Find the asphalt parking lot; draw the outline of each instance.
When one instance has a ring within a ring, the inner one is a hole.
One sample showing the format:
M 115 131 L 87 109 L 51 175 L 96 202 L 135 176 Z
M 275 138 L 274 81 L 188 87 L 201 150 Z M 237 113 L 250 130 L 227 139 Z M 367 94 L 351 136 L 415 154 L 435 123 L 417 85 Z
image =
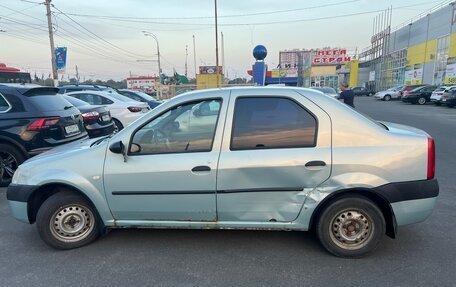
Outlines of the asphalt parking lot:
M 355 99 L 356 108 L 376 119 L 400 123 L 417 127 L 426 131 L 433 136 L 436 142 L 437 160 L 437 175 L 440 185 L 440 195 L 435 211 L 426 222 L 400 228 L 396 240 L 385 237 L 376 252 L 363 259 L 339 259 L 327 253 L 311 233 L 295 232 L 208 230 L 113 230 L 106 236 L 88 246 L 76 250 L 56 251 L 46 246 L 38 236 L 35 226 L 21 223 L 12 218 L 5 196 L 5 189 L 0 189 L 0 286 L 220 286 L 455 286 L 456 254 L 456 108 L 437 107 L 430 104 L 423 106 L 405 104 L 396 101 L 384 102 L 365 97 Z

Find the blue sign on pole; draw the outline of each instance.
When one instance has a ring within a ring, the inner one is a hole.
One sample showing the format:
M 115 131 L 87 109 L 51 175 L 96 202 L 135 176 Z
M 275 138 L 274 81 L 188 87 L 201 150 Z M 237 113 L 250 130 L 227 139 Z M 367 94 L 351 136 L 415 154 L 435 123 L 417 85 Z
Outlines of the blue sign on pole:
M 67 48 L 65 47 L 58 47 L 55 49 L 55 53 L 56 63 L 58 73 L 62 74 L 65 73 L 66 62 Z

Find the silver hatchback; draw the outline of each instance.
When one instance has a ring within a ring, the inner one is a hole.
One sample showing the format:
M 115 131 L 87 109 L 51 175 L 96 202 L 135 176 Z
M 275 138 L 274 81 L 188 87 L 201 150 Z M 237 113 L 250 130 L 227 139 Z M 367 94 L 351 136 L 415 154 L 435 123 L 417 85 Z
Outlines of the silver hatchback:
M 170 228 L 223 228 L 315 231 L 326 249 L 337 256 L 360 257 L 376 248 L 384 234 L 394 238 L 397 226 L 424 221 L 431 213 L 439 192 L 438 184 L 434 176 L 435 156 L 433 139 L 423 131 L 407 126 L 373 121 L 344 104 L 319 92 L 301 88 L 267 87 L 252 87 L 208 90 L 187 93 L 176 97 L 159 106 L 115 135 L 97 140 L 86 140 L 59 148 L 29 160 L 19 167 L 6 194 L 15 218 L 28 223 L 36 222 L 40 236 L 48 245 L 61 249 L 80 247 L 96 239 L 105 229 L 131 227 Z

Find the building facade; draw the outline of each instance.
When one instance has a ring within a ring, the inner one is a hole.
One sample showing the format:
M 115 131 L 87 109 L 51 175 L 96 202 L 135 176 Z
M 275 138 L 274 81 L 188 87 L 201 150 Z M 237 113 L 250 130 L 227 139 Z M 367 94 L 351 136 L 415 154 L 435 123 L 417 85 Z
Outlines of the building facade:
M 383 25 L 371 38 L 371 46 L 364 49 L 360 56 L 360 66 L 369 69 L 369 78 L 362 84 L 376 91 L 400 85 L 419 84 L 431 84 L 435 85 L 450 84 L 456 84 L 456 9 L 455 2 L 447 3 L 435 7 L 431 10 L 417 16 L 416 20 L 405 23 L 391 30 L 389 15 L 385 15 L 386 21 L 382 21 Z

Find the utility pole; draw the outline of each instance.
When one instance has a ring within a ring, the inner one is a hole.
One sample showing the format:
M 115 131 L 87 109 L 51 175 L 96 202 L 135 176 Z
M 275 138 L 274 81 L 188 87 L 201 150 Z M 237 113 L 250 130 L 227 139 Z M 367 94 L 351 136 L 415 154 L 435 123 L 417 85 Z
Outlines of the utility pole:
M 219 87 L 219 67 L 218 47 L 218 32 L 217 15 L 217 0 L 213 0 L 215 1 L 215 31 L 216 49 L 216 67 L 217 83 L 217 87 Z
M 185 66 L 185 75 L 187 78 L 187 66 L 188 52 L 188 45 L 186 45 L 186 51 Z
M 195 39 L 195 35 L 193 35 L 193 50 L 194 54 L 193 52 L 194 60 L 194 65 L 195 81 L 196 79 L 197 73 L 196 58 L 196 52 Z
M 78 68 L 77 64 L 75 70 L 76 68 L 76 76 L 77 84 L 79 84 L 80 80 L 78 69 Z
M 54 41 L 53 34 L 53 30 L 51 18 L 51 11 L 50 7 L 51 3 L 51 0 L 46 0 L 45 3 L 46 8 L 47 12 L 47 16 L 49 35 L 51 52 L 52 68 L 54 82 L 54 86 L 57 87 L 59 84 L 56 62 L 55 53 Z
M 222 65 L 222 73 L 224 76 L 225 72 L 225 65 L 224 48 L 224 36 L 222 31 L 221 33 L 221 49 Z

